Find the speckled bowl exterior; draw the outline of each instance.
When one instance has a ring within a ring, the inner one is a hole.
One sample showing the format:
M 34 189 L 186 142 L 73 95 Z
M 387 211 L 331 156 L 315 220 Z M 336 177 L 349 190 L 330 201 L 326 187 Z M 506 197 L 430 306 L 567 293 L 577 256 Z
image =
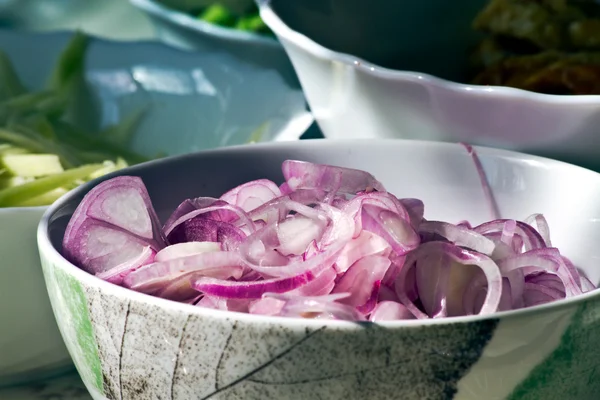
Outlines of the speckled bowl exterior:
M 567 301 L 484 317 L 473 317 L 423 321 L 398 321 L 378 324 L 264 317 L 205 309 L 144 295 L 104 282 L 71 265 L 59 253 L 66 223 L 81 199 L 97 182 L 93 182 L 60 199 L 45 215 L 38 229 L 38 243 L 47 287 L 61 332 L 85 385 L 95 399 L 236 399 L 253 400 L 278 399 L 301 400 L 314 399 L 503 400 L 594 400 L 600 392 L 600 294 L 597 290 Z M 469 155 L 461 145 L 407 141 L 313 141 L 234 147 L 163 160 L 131 168 L 123 173 L 143 177 L 161 219 L 184 198 L 200 195 L 216 195 L 241 182 L 261 177 L 281 181 L 280 162 L 288 157 L 370 170 L 397 196 L 422 198 L 427 218 L 457 220 L 468 218 L 475 224 L 489 218 L 478 178 Z M 521 218 L 535 211 L 546 214 L 553 234 L 553 242 L 596 282 L 600 280 L 599 256 L 600 174 L 559 162 L 510 152 L 480 148 L 479 155 L 503 217 Z
M 460 72 L 465 70 L 470 50 L 480 36 L 470 27 L 473 19 L 489 0 L 461 0 L 460 4 L 446 0 L 411 1 L 365 0 L 258 0 L 261 7 L 261 17 L 277 36 L 291 59 L 313 113 L 326 138 L 395 138 L 459 142 L 509 149 L 568 161 L 600 170 L 600 141 L 598 131 L 600 124 L 600 95 L 578 96 L 545 95 L 512 88 L 462 84 L 466 81 Z M 378 60 L 393 56 L 395 60 L 401 60 L 402 69 L 384 68 Z
M 204 149 L 246 143 L 257 129 L 262 127 L 263 136 L 253 138 L 262 141 L 298 139 L 314 119 L 306 109 L 304 96 L 299 88 L 288 85 L 277 73 L 256 68 L 229 55 L 216 52 L 192 53 L 174 49 L 158 42 L 116 42 L 91 38 L 86 61 L 87 89 L 79 100 L 77 113 L 79 125 L 95 129 L 117 123 L 132 113 L 143 109 L 148 110 L 132 138 L 131 149 L 150 157 L 163 153 L 170 155 L 187 153 Z M 61 338 L 51 311 L 35 246 L 36 227 L 46 207 L 0 208 L 0 387 L 27 381 L 74 367 Z M 72 35 L 67 32 L 44 34 L 0 30 L 0 47 L 11 59 L 24 83 L 31 89 L 42 88 L 58 56 Z M 262 90 L 268 92 L 270 96 L 256 96 Z

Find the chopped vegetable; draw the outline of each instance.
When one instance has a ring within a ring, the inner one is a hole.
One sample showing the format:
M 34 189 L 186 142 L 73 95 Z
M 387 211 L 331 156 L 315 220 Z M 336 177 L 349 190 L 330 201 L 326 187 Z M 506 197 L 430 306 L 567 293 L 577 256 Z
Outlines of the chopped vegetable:
M 96 186 L 84 198 L 69 222 L 63 241 L 63 253 L 71 262 L 102 279 L 147 294 L 204 307 L 262 315 L 380 322 L 392 320 L 438 318 L 492 313 L 537 305 L 577 295 L 596 288 L 550 241 L 548 223 L 540 213 L 525 220 L 533 223 L 501 218 L 473 227 L 466 221 L 458 224 L 424 219 L 424 204 L 416 199 L 397 199 L 373 175 L 360 170 L 289 160 L 281 165 L 286 182 L 279 186 L 265 179 L 248 182 L 232 189 L 218 198 L 203 197 L 185 200 L 161 228 L 141 178 L 126 176 L 110 179 Z M 487 185 L 481 164 L 475 162 L 483 184 Z M 493 201 L 490 190 L 485 190 L 488 201 Z M 467 146 L 470 154 L 478 161 L 473 149 Z
M 216 2 L 196 13 L 198 19 L 221 26 L 246 31 L 259 33 L 273 36 L 270 30 L 260 17 L 258 8 L 254 4 L 242 13 L 237 12 L 218 2 Z
M 84 74 L 84 62 L 89 40 L 84 34 L 76 33 L 67 45 L 49 78 L 44 90 L 29 93 L 19 79 L 6 54 L 0 52 L 0 207 L 39 206 L 50 204 L 67 191 L 86 181 L 148 159 L 127 149 L 131 135 L 143 114 L 143 110 L 126 117 L 119 126 L 110 126 L 100 133 L 85 132 L 77 128 L 70 117 L 77 114 L 78 98 L 77 92 L 85 85 Z

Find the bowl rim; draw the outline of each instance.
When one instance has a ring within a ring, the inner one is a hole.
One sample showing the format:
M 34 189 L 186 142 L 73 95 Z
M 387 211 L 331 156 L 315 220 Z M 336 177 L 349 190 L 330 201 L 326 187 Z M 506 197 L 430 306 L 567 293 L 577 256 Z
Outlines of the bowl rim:
M 307 36 L 290 28 L 277 14 L 271 6 L 272 0 L 257 0 L 261 18 L 277 36 L 299 47 L 305 51 L 323 60 L 337 62 L 356 69 L 366 74 L 379 78 L 400 81 L 418 82 L 422 84 L 467 94 L 471 93 L 484 95 L 491 94 L 508 100 L 525 98 L 546 104 L 571 104 L 594 105 L 600 104 L 600 95 L 556 95 L 546 94 L 505 86 L 479 85 L 461 83 L 437 77 L 430 74 L 414 71 L 398 70 L 382 67 L 350 54 L 332 50 L 316 42 Z M 144 0 L 130 0 L 134 1 L 146 1 Z
M 129 0 L 129 2 L 149 15 L 160 18 L 176 25 L 182 26 L 201 34 L 218 37 L 231 41 L 238 41 L 259 44 L 278 48 L 282 46 L 277 39 L 264 35 L 221 26 L 195 18 L 185 13 L 172 8 L 153 0 Z
M 560 311 L 580 305 L 587 301 L 600 298 L 600 288 L 574 297 L 544 304 L 516 310 L 502 311 L 487 315 L 464 316 L 422 320 L 405 320 L 373 322 L 363 321 L 321 320 L 258 315 L 238 312 L 210 309 L 156 297 L 119 286 L 103 280 L 79 268 L 67 260 L 51 243 L 49 233 L 49 222 L 60 209 L 70 202 L 72 198 L 87 192 L 102 181 L 121 175 L 132 175 L 150 166 L 154 167 L 177 160 L 202 157 L 207 154 L 213 155 L 243 153 L 250 149 L 268 149 L 272 151 L 278 148 L 324 146 L 349 145 L 359 147 L 362 143 L 375 142 L 387 146 L 399 146 L 417 149 L 425 147 L 436 147 L 448 152 L 458 152 L 460 148 L 458 144 L 454 143 L 396 139 L 349 139 L 335 140 L 309 139 L 295 142 L 270 142 L 233 146 L 208 150 L 150 161 L 120 170 L 86 183 L 67 193 L 46 209 L 38 225 L 37 232 L 38 250 L 42 259 L 50 262 L 52 270 L 58 268 L 85 285 L 95 287 L 104 292 L 118 297 L 149 304 L 168 310 L 223 320 L 237 320 L 247 323 L 288 326 L 298 328 L 310 327 L 314 328 L 327 327 L 350 330 L 370 325 L 376 325 L 386 329 L 411 328 L 435 325 L 465 324 L 486 321 L 530 316 L 534 314 Z M 473 146 L 480 156 L 509 159 L 526 160 L 550 166 L 573 169 L 581 173 L 594 174 L 600 186 L 600 173 L 560 161 L 513 151 L 480 146 Z

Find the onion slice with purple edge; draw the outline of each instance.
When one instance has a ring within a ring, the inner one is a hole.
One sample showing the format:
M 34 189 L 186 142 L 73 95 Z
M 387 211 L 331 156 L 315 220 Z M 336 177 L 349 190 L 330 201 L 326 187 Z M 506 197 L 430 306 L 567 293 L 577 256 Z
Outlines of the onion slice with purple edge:
M 455 263 L 462 266 L 471 265 L 476 265 L 482 270 L 486 278 L 488 290 L 480 314 L 490 314 L 496 312 L 499 304 L 502 291 L 502 277 L 499 269 L 492 259 L 485 255 L 444 242 L 429 242 L 423 244 L 408 256 L 396 282 L 396 293 L 401 302 L 418 318 L 429 318 L 428 312 L 433 316 L 446 316 L 447 310 L 449 286 L 451 282 L 449 278 L 451 268 L 456 268 Z M 405 287 L 407 280 L 407 273 L 413 268 L 417 268 L 417 276 L 419 276 L 419 268 L 425 268 L 417 264 L 421 258 L 439 254 L 441 261 L 437 264 L 431 264 L 427 267 L 439 270 L 438 279 L 429 278 L 421 280 L 417 279 L 417 290 L 422 301 L 428 298 L 425 312 L 421 311 L 407 296 Z
M 127 275 L 123 281 L 123 285 L 134 290 L 151 294 L 162 292 L 165 298 L 165 289 L 177 281 L 185 280 L 189 284 L 179 284 L 181 290 L 174 290 L 174 286 L 169 291 L 169 297 L 186 298 L 194 297 L 195 293 L 190 291 L 191 287 L 190 283 L 193 279 L 203 276 L 213 277 L 217 279 L 240 278 L 244 269 L 241 263 L 239 256 L 236 252 L 210 251 L 175 258 L 146 265 Z
M 236 187 L 222 195 L 220 199 L 228 203 L 239 207 L 243 210 L 247 212 L 251 211 L 265 203 L 273 199 L 281 196 L 282 194 L 278 186 L 272 181 L 265 179 L 260 179 L 254 181 L 248 182 Z
M 360 170 L 293 160 L 285 160 L 282 165 L 282 170 L 289 190 L 294 191 L 298 189 L 321 189 L 326 191 L 353 194 L 365 190 L 375 190 L 385 192 L 385 188 L 374 176 L 367 172 Z
M 102 182 L 87 193 L 76 210 L 67 227 L 63 241 L 63 250 L 65 257 L 87 271 L 118 284 L 129 272 L 153 261 L 153 255 L 167 244 L 145 185 L 139 177 L 123 176 Z
M 360 170 L 289 160 L 281 164 L 285 182 L 279 186 L 270 180 L 258 179 L 235 187 L 218 198 L 200 197 L 183 201 L 161 227 L 143 182 L 137 177 L 117 177 L 99 184 L 86 195 L 68 223 L 63 242 L 63 252 L 70 261 L 101 279 L 144 293 L 201 307 L 273 316 L 381 322 L 402 319 L 437 318 L 490 313 L 536 305 L 577 295 L 595 289 L 594 284 L 552 245 L 548 223 L 542 214 L 535 214 L 525 220 L 501 219 L 480 161 L 473 149 L 466 145 L 474 162 L 494 219 L 474 227 L 466 220 L 457 224 L 426 220 L 423 201 L 412 198 L 400 199 L 388 192 L 373 175 Z

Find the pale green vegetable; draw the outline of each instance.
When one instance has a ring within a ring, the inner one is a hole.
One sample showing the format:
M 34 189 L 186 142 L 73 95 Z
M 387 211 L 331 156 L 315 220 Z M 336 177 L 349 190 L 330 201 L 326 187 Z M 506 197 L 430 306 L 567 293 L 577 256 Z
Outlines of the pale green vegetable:
M 21 206 L 22 203 L 43 195 L 51 191 L 68 185 L 77 180 L 88 180 L 89 176 L 104 166 L 101 164 L 92 164 L 68 170 L 62 173 L 47 176 L 0 190 L 0 207 L 8 207 Z
M 119 125 L 110 126 L 99 132 L 88 132 L 72 122 L 81 116 L 87 105 L 81 101 L 80 95 L 85 89 L 85 58 L 89 40 L 83 33 L 76 33 L 60 56 L 43 90 L 31 92 L 25 88 L 6 54 L 0 50 L 0 207 L 49 205 L 69 190 L 89 180 L 148 159 L 128 149 L 132 134 L 144 115 L 144 110 L 139 110 L 126 117 Z
M 64 171 L 58 156 L 53 154 L 9 154 L 0 157 L 0 164 L 5 168 L 7 172 L 15 176 L 30 177 L 38 177 L 60 173 Z

